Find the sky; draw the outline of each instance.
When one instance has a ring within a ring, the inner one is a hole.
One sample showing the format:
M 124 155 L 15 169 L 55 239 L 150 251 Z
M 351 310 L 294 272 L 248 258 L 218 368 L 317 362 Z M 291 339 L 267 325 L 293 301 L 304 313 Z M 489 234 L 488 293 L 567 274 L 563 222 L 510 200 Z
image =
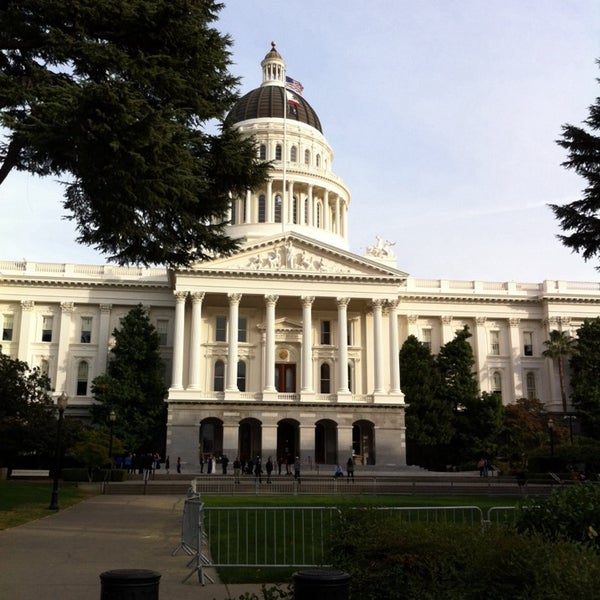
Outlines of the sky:
M 288 75 L 304 84 L 304 97 L 319 114 L 325 136 L 334 151 L 333 172 L 344 180 L 352 195 L 349 213 L 350 250 L 362 256 L 378 235 L 393 242 L 399 269 L 421 279 L 539 282 L 544 280 L 599 281 L 598 260 L 586 262 L 561 244 L 556 237 L 561 231 L 548 204 L 564 204 L 579 198 L 586 181 L 561 166 L 567 155 L 556 143 L 564 123 L 581 124 L 599 93 L 600 3 L 596 0 L 306 0 L 296 3 L 269 0 L 226 0 L 216 26 L 232 38 L 232 73 L 241 78 L 241 95 L 261 85 L 261 63 L 273 40 L 286 63 Z M 53 180 L 13 172 L 0 188 L 0 259 L 101 264 L 108 260 L 91 248 L 76 245 L 74 224 L 64 219 L 61 186 Z

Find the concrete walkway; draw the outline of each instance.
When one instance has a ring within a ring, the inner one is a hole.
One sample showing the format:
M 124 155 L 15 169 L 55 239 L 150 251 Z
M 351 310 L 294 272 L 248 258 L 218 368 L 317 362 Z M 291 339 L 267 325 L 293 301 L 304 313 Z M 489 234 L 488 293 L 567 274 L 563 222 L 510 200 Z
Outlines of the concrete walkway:
M 100 573 L 117 569 L 146 569 L 160 572 L 159 596 L 160 600 L 219 600 L 236 599 L 246 592 L 255 592 L 260 596 L 260 585 L 225 585 L 220 583 L 201 585 L 195 573 L 183 584 L 183 580 L 194 568 L 187 566 L 190 556 L 181 551 L 172 556 L 180 541 L 184 498 L 164 495 L 140 496 L 113 496 L 99 495 L 70 508 L 53 513 L 44 518 L 18 527 L 0 531 L 0 598 L 10 600 L 99 600 L 101 593 Z M 211 569 L 205 572 L 218 581 L 215 571 Z

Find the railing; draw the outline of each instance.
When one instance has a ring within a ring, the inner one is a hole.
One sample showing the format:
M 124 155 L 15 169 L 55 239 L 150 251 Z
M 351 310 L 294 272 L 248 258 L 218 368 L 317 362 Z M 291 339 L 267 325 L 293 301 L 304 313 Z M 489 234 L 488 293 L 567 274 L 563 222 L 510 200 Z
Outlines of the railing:
M 172 554 L 182 550 L 194 556 L 189 565 L 194 564 L 194 568 L 184 581 L 196 572 L 202 585 L 206 579 L 213 580 L 203 572 L 206 567 L 250 567 L 254 568 L 267 567 L 305 568 L 327 566 L 326 551 L 329 542 L 340 529 L 342 512 L 336 507 L 206 507 L 197 494 L 192 493 L 186 500 L 184 509 L 181 542 Z M 482 511 L 478 506 L 446 506 L 422 507 L 379 507 L 372 509 L 355 508 L 349 510 L 375 510 L 385 512 L 405 523 L 452 524 L 483 527 L 492 523 L 506 523 L 514 521 L 514 507 L 493 507 L 489 509 L 485 520 Z
M 211 507 L 204 509 L 204 529 L 208 542 L 211 565 L 217 567 L 300 567 L 323 566 L 326 542 L 339 523 L 339 510 L 334 507 Z

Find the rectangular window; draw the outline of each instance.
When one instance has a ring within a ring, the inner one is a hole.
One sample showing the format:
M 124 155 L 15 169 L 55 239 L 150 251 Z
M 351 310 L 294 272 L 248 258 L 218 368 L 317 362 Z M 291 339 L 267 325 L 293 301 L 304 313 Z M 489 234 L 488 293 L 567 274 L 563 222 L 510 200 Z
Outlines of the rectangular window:
M 331 345 L 331 323 L 328 319 L 321 322 L 320 327 L 320 345 Z
M 14 318 L 12 314 L 4 314 L 3 317 L 2 340 L 5 341 L 13 341 L 13 328 Z
M 156 322 L 156 330 L 159 337 L 159 344 L 162 346 L 166 346 L 168 342 L 168 327 L 169 321 L 166 319 L 158 319 Z
M 531 332 L 525 332 L 523 333 L 524 341 L 524 355 L 527 356 L 533 356 L 533 333 Z
M 220 342 L 226 342 L 227 338 L 227 321 L 226 317 L 222 316 L 217 316 L 215 323 L 216 330 L 215 331 L 215 341 Z
M 499 331 L 490 331 L 490 355 L 500 355 L 500 336 Z
M 81 317 L 81 330 L 80 343 L 91 343 L 92 321 L 92 317 Z
M 52 337 L 53 317 L 51 316 L 44 316 L 42 322 L 42 337 L 41 342 L 52 342 Z
M 421 331 L 421 341 L 424 346 L 431 352 L 432 344 L 432 332 L 431 328 L 423 328 Z
M 349 320 L 347 323 L 347 342 L 348 346 L 352 346 L 353 344 L 354 337 L 353 333 L 353 321 Z
M 244 317 L 239 317 L 238 322 L 238 342 L 247 342 L 247 319 Z

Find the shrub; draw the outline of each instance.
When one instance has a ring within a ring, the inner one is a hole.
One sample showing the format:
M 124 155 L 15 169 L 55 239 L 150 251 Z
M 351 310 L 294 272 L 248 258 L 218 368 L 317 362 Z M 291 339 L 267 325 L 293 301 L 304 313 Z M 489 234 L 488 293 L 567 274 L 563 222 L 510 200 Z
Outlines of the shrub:
M 600 487 L 593 484 L 583 484 L 557 489 L 547 498 L 543 499 L 528 500 L 521 503 L 517 516 L 517 531 L 530 534 L 535 533 L 553 541 L 563 538 L 588 545 L 600 552 L 600 541 L 598 537 L 600 530 Z
M 595 597 L 600 568 L 600 558 L 589 549 L 564 540 L 550 544 L 541 535 L 524 536 L 507 528 L 496 526 L 483 530 L 479 526 L 401 523 L 396 516 L 380 511 L 348 511 L 345 516 L 345 528 L 332 543 L 329 558 L 334 567 L 348 572 L 352 577 L 352 597 L 368 600 L 479 600 L 484 597 L 488 600 L 558 600 L 567 597 Z

